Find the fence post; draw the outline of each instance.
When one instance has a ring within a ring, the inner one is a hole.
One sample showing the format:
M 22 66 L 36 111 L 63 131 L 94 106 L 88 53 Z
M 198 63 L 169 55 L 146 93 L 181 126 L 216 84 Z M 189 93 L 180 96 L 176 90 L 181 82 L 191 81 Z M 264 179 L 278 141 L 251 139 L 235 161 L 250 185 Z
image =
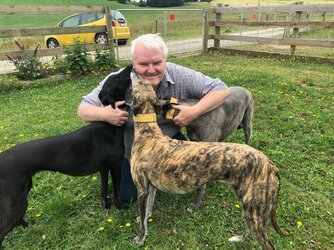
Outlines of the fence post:
M 217 8 L 220 9 L 222 8 L 222 4 L 220 3 L 218 4 L 217 5 L 215 13 L 216 11 L 216 21 L 221 21 L 222 17 L 221 10 L 217 11 Z M 214 46 L 215 48 L 219 48 L 220 46 L 220 39 L 214 39 Z M 219 26 L 215 26 L 215 35 L 220 35 L 221 31 L 221 27 Z
M 293 32 L 292 37 L 294 38 L 298 38 L 299 36 L 299 28 L 297 27 L 295 28 L 293 28 Z M 301 11 L 297 11 L 296 14 L 296 20 L 298 23 L 301 19 L 301 15 L 302 13 Z M 291 45 L 290 48 L 290 54 L 293 55 L 294 55 L 296 47 L 296 45 Z
M 203 25 L 202 23 L 203 31 L 202 48 L 202 53 L 207 53 L 208 45 L 208 11 L 206 8 L 203 13 Z
M 109 6 L 105 5 L 104 8 L 106 19 L 107 34 L 108 38 L 108 45 L 109 49 L 113 54 L 114 52 L 114 42 L 112 28 L 112 19 L 110 15 L 110 10 Z M 116 22 L 117 22 L 117 20 L 113 20 Z M 116 29 L 116 25 L 115 23 L 115 27 Z

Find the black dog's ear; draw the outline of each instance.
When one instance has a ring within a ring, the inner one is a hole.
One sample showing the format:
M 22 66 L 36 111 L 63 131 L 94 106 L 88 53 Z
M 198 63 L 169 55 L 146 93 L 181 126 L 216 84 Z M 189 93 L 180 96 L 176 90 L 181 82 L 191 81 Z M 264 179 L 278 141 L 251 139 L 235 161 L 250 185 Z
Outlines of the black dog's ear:
M 98 96 L 100 100 L 104 106 L 107 106 L 112 104 L 111 98 L 108 94 L 108 90 L 107 92 L 106 88 L 103 88 L 98 95 Z

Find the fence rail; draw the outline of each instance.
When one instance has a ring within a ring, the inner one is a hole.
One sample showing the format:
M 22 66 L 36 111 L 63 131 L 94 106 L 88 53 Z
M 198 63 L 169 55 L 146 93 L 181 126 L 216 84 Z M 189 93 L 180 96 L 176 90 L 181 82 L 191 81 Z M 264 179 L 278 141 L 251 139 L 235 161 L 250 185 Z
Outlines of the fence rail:
M 261 44 L 273 44 L 290 46 L 290 54 L 293 55 L 297 46 L 306 46 L 324 48 L 334 48 L 334 40 L 304 39 L 299 38 L 299 30 L 305 28 L 330 29 L 334 29 L 334 4 L 291 5 L 277 6 L 230 7 L 223 7 L 221 4 L 214 8 L 203 10 L 203 32 L 202 49 L 205 53 L 208 49 L 209 40 L 214 40 L 214 49 L 222 49 L 220 42 L 224 40 Z M 104 32 L 108 33 L 109 45 L 100 45 L 97 47 L 104 48 L 108 47 L 112 52 L 114 49 L 111 24 L 105 26 L 69 27 L 10 29 L 0 29 L 0 38 L 11 37 L 41 36 L 55 34 L 71 34 L 91 32 L 93 33 Z M 13 14 L 38 14 L 71 13 L 107 13 L 106 18 L 110 18 L 109 6 L 57 6 L 1 5 L 0 14 L 12 15 Z M 222 34 L 222 29 L 230 26 L 249 27 L 253 28 L 272 27 L 283 27 L 285 30 L 283 37 L 266 37 Z M 64 54 L 64 48 L 56 48 L 52 49 L 40 49 L 38 53 L 40 57 Z M 12 51 L 8 52 L 0 52 L 0 60 L 7 60 L 6 54 L 12 57 L 20 55 L 21 51 Z M 215 14 L 215 21 L 209 20 L 208 15 L 211 13 Z M 94 50 L 97 45 L 87 45 L 87 50 Z M 210 28 L 214 27 L 213 35 L 209 33 Z M 291 29 L 292 31 L 292 37 L 287 37 Z M 256 16 L 253 19 L 252 15 Z M 311 19 L 317 18 L 317 20 Z
M 214 39 L 214 49 L 223 49 L 220 44 L 220 41 L 224 40 L 244 42 L 259 44 L 269 44 L 286 45 L 290 46 L 290 54 L 294 55 L 297 46 L 306 46 L 326 48 L 334 48 L 334 40 L 314 39 L 303 39 L 299 38 L 299 33 L 301 28 L 315 28 L 319 29 L 325 28 L 330 29 L 334 29 L 334 21 L 326 21 L 326 18 L 333 17 L 334 9 L 334 4 L 320 4 L 304 5 L 300 4 L 296 5 L 280 6 L 232 7 L 223 7 L 222 4 L 218 4 L 216 8 L 208 9 L 208 13 L 215 13 L 215 21 L 207 21 L 205 30 L 209 30 L 209 27 L 214 27 L 214 34 L 210 34 L 206 33 L 205 38 L 207 41 L 203 43 L 203 50 L 206 51 L 208 49 L 206 45 L 208 40 Z M 259 27 L 283 27 L 285 30 L 283 37 L 270 37 L 272 38 L 265 37 L 221 34 L 222 28 L 230 26 Z M 239 20 L 232 20 L 231 13 L 236 14 L 236 13 L 240 14 Z M 278 14 L 283 14 L 286 20 L 275 20 Z M 323 20 L 320 21 L 311 21 L 315 16 Z M 292 29 L 292 33 L 291 37 L 288 37 L 290 29 Z M 266 20 L 261 20 L 264 16 Z M 250 21 L 245 19 L 255 19 Z M 312 16 L 312 13 L 316 13 L 317 14 Z M 244 17 L 248 14 L 247 18 Z M 267 20 L 271 18 L 273 20 Z
M 114 46 L 112 34 L 112 29 L 111 25 L 105 25 L 103 26 L 91 26 L 69 27 L 38 28 L 12 29 L 0 29 L 0 38 L 9 37 L 17 37 L 38 36 L 51 35 L 64 34 L 95 33 L 104 32 L 108 34 L 108 45 L 86 45 L 87 51 L 92 51 L 96 49 L 96 47 L 101 48 L 108 48 L 112 51 L 114 51 Z M 111 19 L 109 6 L 100 7 L 96 6 L 48 6 L 14 5 L 1 5 L 0 14 L 12 15 L 13 14 L 44 14 L 67 13 L 105 13 L 107 20 Z M 58 47 L 60 48 L 46 49 L 39 49 L 38 54 L 40 57 L 49 56 L 61 55 L 65 53 L 64 48 Z M 0 52 L 0 61 L 8 60 L 7 55 L 14 57 L 21 55 L 21 51 L 11 51 L 7 52 Z M 32 49 L 27 51 L 33 52 Z M 110 21 L 106 23 L 110 24 Z

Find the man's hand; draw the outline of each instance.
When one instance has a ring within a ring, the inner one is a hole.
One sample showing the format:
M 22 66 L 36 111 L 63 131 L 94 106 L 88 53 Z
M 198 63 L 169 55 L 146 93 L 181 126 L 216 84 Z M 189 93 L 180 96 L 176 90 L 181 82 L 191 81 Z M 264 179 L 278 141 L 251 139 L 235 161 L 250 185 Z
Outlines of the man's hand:
M 128 119 L 129 114 L 128 113 L 128 112 L 123 110 L 118 107 L 122 106 L 125 102 L 126 101 L 119 101 L 115 103 L 115 109 L 112 108 L 111 105 L 106 106 L 102 107 L 104 108 L 105 120 L 107 122 L 116 126 L 120 126 L 124 124 Z
M 172 105 L 172 108 L 178 110 L 178 114 L 174 117 L 173 121 L 176 125 L 181 126 L 185 126 L 189 124 L 195 119 L 199 116 L 198 115 L 194 106 L 173 105 Z

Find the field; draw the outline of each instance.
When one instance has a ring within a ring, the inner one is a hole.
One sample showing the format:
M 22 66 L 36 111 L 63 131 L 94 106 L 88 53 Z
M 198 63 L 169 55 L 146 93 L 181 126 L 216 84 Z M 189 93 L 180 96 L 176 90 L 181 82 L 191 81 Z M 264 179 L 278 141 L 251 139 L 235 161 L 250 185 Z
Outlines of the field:
M 165 11 L 165 9 L 153 8 L 145 8 L 146 10 L 130 4 L 123 5 L 113 1 L 105 1 L 89 0 L 73 2 L 68 0 L 58 1 L 52 0 L 48 1 L 36 0 L 30 0 L 26 1 L 18 0 L 13 1 L 9 0 L 3 0 L 0 4 L 7 5 L 50 5 L 54 6 L 61 5 L 99 5 L 101 6 L 106 4 L 110 5 L 111 9 L 121 9 L 126 18 L 132 34 L 132 37 L 136 37 L 140 34 L 147 33 L 159 33 L 163 35 L 166 40 L 185 39 L 183 38 L 200 37 L 202 34 L 202 14 L 201 9 L 214 7 L 219 1 L 212 1 L 210 4 L 206 3 L 188 3 L 184 6 L 175 8 L 171 11 Z M 42 28 L 55 26 L 59 21 L 73 13 L 61 13 L 63 14 L 33 15 L 0 15 L 0 29 L 19 28 Z M 44 48 L 45 46 L 43 37 L 17 37 L 13 38 L 0 38 L 0 51 L 16 50 L 13 40 L 19 40 L 28 47 L 34 48 L 40 43 Z M 270 5 L 282 5 L 294 3 L 294 0 L 279 1 L 277 0 L 263 0 L 259 2 L 258 0 L 240 0 L 236 1 L 228 0 L 223 3 L 232 6 L 256 6 L 260 3 L 261 6 Z M 321 4 L 330 3 L 334 3 L 334 1 L 320 0 L 310 0 L 303 2 L 306 4 L 316 3 Z M 239 31 L 239 27 L 229 27 L 227 31 Z M 175 15 L 175 20 L 170 22 L 169 18 L 170 13 Z M 212 21 L 214 18 L 214 14 L 209 16 Z M 193 11 L 184 11 L 184 9 L 193 9 Z
M 333 249 L 334 213 L 333 193 L 334 137 L 333 115 L 334 97 L 334 73 L 331 66 L 284 61 L 222 56 L 217 54 L 170 57 L 171 61 L 193 68 L 213 77 L 219 77 L 230 86 L 244 86 L 253 92 L 255 103 L 254 132 L 250 145 L 264 152 L 280 168 L 281 188 L 278 211 L 278 221 L 281 226 L 291 232 L 293 236 L 282 238 L 271 229 L 270 233 L 277 249 Z M 214 183 L 209 184 L 205 195 L 203 209 L 195 213 L 189 213 L 186 209 L 194 197 L 194 192 L 183 196 L 158 193 L 155 206 L 155 212 L 149 226 L 148 241 L 143 248 L 138 248 L 131 242 L 139 229 L 135 221 L 137 214 L 137 207 L 134 203 L 129 210 L 119 211 L 113 207 L 110 211 L 102 210 L 99 201 L 99 175 L 94 175 L 75 178 L 56 173 L 42 172 L 34 176 L 32 189 L 29 195 L 29 205 L 25 218 L 29 223 L 29 228 L 18 227 L 7 236 L 4 242 L 5 249 L 191 249 L 259 249 L 255 240 L 250 237 L 240 244 L 231 244 L 226 240 L 234 234 L 241 232 L 243 228 L 240 208 L 229 187 Z M 80 77 L 74 79 L 60 76 L 33 82 L 20 82 L 9 76 L 2 76 L 0 80 L 0 103 L 1 109 L 0 132 L 0 151 L 25 141 L 68 132 L 85 124 L 75 115 L 80 98 L 98 84 L 102 77 Z M 235 131 L 227 141 L 243 143 L 242 131 Z
M 259 6 L 279 5 L 285 5 L 292 4 L 298 2 L 303 2 L 303 4 L 330 4 L 334 3 L 334 1 L 332 0 L 306 0 L 302 1 L 290 0 L 223 0 L 225 1 L 217 0 L 213 0 L 210 5 L 215 5 L 219 3 L 223 3 L 224 5 L 237 6 L 256 6 L 261 5 Z

